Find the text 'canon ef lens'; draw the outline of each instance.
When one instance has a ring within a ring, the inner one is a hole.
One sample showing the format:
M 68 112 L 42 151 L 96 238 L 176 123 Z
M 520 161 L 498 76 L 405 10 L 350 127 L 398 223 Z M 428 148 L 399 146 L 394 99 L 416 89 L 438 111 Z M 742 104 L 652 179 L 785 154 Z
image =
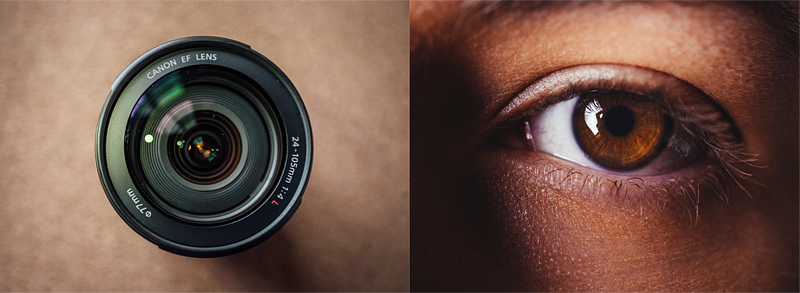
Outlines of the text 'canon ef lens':
M 101 182 L 110 202 L 122 219 L 135 231 L 164 250 L 187 256 L 212 257 L 232 254 L 254 246 L 271 236 L 285 224 L 297 209 L 309 178 L 312 158 L 312 139 L 309 119 L 301 98 L 289 79 L 275 64 L 246 45 L 232 40 L 215 37 L 189 37 L 165 43 L 145 53 L 128 66 L 116 80 L 100 115 L 95 142 L 96 163 Z

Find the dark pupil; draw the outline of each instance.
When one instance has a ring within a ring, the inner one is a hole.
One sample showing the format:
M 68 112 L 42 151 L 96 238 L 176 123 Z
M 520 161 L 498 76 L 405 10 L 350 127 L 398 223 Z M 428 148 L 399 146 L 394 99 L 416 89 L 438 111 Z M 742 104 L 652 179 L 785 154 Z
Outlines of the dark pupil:
M 608 131 L 612 134 L 616 136 L 624 136 L 628 134 L 633 128 L 634 124 L 634 116 L 631 110 L 625 107 L 621 106 L 617 106 L 606 111 L 605 116 L 605 126 Z

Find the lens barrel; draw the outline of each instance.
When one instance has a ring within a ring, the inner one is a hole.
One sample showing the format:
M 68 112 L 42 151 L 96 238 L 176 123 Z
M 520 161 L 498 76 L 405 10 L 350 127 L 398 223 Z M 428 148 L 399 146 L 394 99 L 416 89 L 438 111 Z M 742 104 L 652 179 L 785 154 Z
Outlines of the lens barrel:
M 286 75 L 268 59 L 239 42 L 217 37 L 189 37 L 165 43 L 145 53 L 128 66 L 115 81 L 100 116 L 96 135 L 95 150 L 99 177 L 109 200 L 122 219 L 135 231 L 164 250 L 187 256 L 212 257 L 232 254 L 256 245 L 271 236 L 285 224 L 297 209 L 308 181 L 312 158 L 312 139 L 309 119 L 300 96 Z

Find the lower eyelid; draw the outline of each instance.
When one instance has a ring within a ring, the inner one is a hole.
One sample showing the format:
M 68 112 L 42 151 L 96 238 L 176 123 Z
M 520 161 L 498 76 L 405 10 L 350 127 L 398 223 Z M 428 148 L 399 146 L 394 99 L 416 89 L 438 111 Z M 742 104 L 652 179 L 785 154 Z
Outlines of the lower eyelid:
M 585 167 L 575 166 L 559 158 L 542 153 L 530 154 L 504 155 L 503 160 L 507 160 L 509 165 L 522 164 L 530 167 L 522 169 L 527 174 L 518 174 L 538 182 L 547 182 L 550 188 L 565 194 L 569 194 L 582 198 L 577 200 L 587 200 L 605 204 L 610 203 L 635 210 L 643 208 L 657 211 L 669 207 L 687 210 L 692 213 L 696 213 L 696 205 L 703 201 L 712 199 L 716 197 L 726 201 L 732 189 L 728 184 L 727 173 L 709 158 L 698 161 L 684 169 L 668 174 L 652 176 L 638 176 L 634 177 L 600 172 Z

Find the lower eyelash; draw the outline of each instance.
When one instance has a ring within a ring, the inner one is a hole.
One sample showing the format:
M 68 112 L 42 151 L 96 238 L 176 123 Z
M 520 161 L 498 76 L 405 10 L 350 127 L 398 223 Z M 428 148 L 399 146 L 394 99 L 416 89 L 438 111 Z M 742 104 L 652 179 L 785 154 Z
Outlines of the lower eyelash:
M 744 180 L 754 184 L 764 186 L 752 178 L 753 174 L 745 171 L 746 167 L 764 168 L 768 166 L 758 164 L 758 154 L 748 153 L 736 128 L 724 114 L 718 110 L 708 109 L 707 105 L 695 105 L 691 106 L 681 105 L 670 110 L 674 119 L 678 120 L 689 134 L 698 139 L 711 150 L 713 157 L 720 166 L 722 172 L 751 198 L 752 196 L 739 180 Z
M 731 184 L 726 184 L 732 180 L 736 181 L 735 175 L 737 172 L 729 170 L 737 163 L 729 162 L 724 162 L 713 154 L 710 163 L 705 167 L 693 178 L 683 177 L 661 181 L 657 180 L 647 180 L 641 177 L 632 177 L 625 179 L 615 179 L 605 178 L 572 168 L 566 168 L 556 167 L 545 172 L 537 180 L 544 180 L 554 187 L 568 192 L 583 193 L 589 190 L 591 196 L 606 197 L 611 197 L 621 204 L 638 204 L 641 210 L 647 206 L 657 211 L 666 209 L 668 205 L 680 204 L 692 222 L 698 223 L 700 219 L 700 207 L 702 202 L 709 200 L 706 195 L 701 194 L 701 191 L 710 191 L 716 194 L 725 204 L 729 204 L 730 197 L 734 191 Z M 745 193 L 749 195 L 745 187 L 737 181 L 735 185 Z M 539 166 L 553 166 L 548 163 L 544 163 Z
M 703 169 L 695 171 L 688 177 L 681 177 L 673 179 L 647 179 L 648 176 L 619 179 L 604 178 L 587 171 L 580 171 L 574 168 L 563 168 L 557 167 L 539 174 L 544 174 L 541 178 L 557 188 L 564 188 L 568 191 L 583 193 L 587 190 L 594 196 L 615 198 L 619 203 L 637 203 L 653 207 L 657 210 L 663 209 L 668 205 L 680 204 L 692 222 L 699 222 L 701 203 L 714 198 L 700 193 L 714 193 L 727 205 L 733 192 L 739 190 L 753 198 L 742 182 L 746 181 L 759 185 L 745 169 L 749 167 L 764 168 L 757 164 L 757 155 L 745 152 L 746 148 L 739 135 L 737 129 L 717 106 L 712 104 L 699 103 L 670 105 L 666 110 L 690 136 L 708 152 L 696 164 L 707 164 Z M 529 151 L 536 151 L 530 145 L 532 134 L 526 120 L 524 132 Z M 553 166 L 553 164 L 535 162 L 538 166 Z

